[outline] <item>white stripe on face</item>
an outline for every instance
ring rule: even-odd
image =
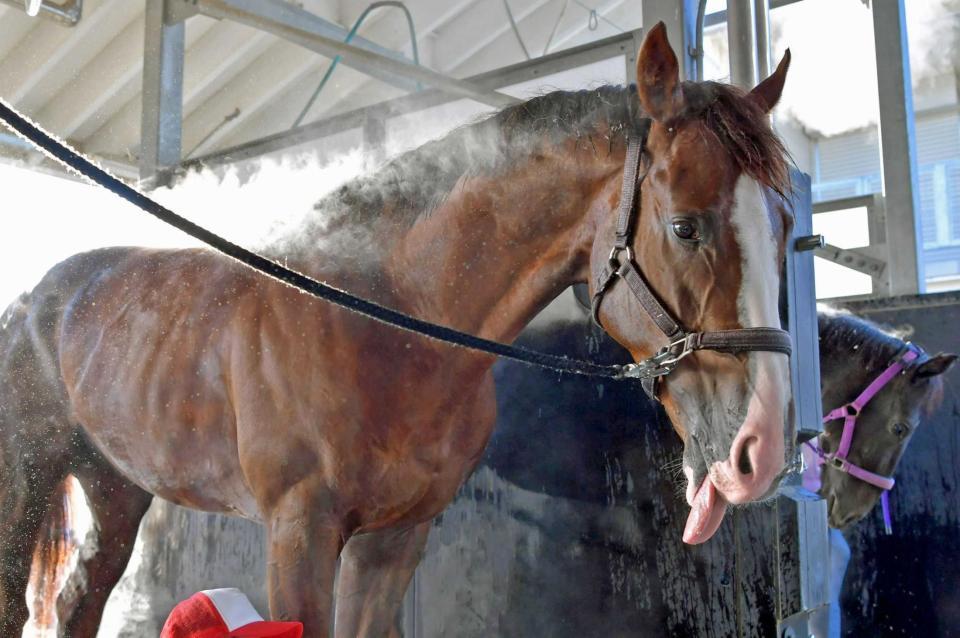
[[[740,176],[736,185],[732,220],[741,254],[742,279],[738,300],[738,312],[742,327],[780,327],[778,304],[780,283],[777,245],[761,188],[758,182],[744,174]],[[785,408],[790,395],[787,358],[777,353],[750,352],[749,381],[754,393],[750,401],[746,422],[756,419],[770,420],[768,427],[782,428]],[[756,400],[761,405],[753,405]],[[761,427],[768,424],[760,422]]]
[[[740,176],[736,185],[732,220],[741,253],[742,269],[742,280],[738,300],[739,318],[744,327],[780,327],[778,305],[779,283],[777,257],[777,247],[760,185],[746,174]]]

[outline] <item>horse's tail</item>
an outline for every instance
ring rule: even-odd
[[[51,496],[50,504],[33,554],[28,595],[33,629],[44,636],[56,630],[58,598],[68,576],[70,566],[76,546],[73,532],[71,500],[81,495],[76,479],[72,475],[66,477]]]

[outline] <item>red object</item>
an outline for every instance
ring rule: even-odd
[[[303,628],[301,622],[281,622],[265,621],[257,612],[244,594],[235,588],[226,588],[199,592],[174,607],[161,632],[160,638],[302,638]]]

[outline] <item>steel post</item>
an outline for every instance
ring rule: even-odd
[[[769,16],[770,0],[754,0],[755,35],[757,67],[757,81],[767,78],[772,71],[771,56],[770,21]]]
[[[799,477],[795,472],[787,477],[780,489],[775,509],[777,566],[776,577],[778,636],[807,636],[810,621],[815,616],[826,612],[829,585],[823,565],[829,564],[829,550],[825,501],[801,488]],[[811,241],[799,246],[797,240],[812,236],[812,202],[810,177],[795,170],[792,176],[795,224],[786,254],[787,322],[793,342],[793,354],[790,359],[793,405],[797,440],[806,440],[822,432],[822,408],[820,398],[819,338],[813,267],[813,252],[808,250]],[[793,432],[788,429],[785,435],[793,436]],[[799,629],[802,633],[788,633]]]
[[[182,92],[185,24],[181,21],[173,22],[168,17],[168,0],[146,0],[141,129],[140,176],[142,180],[156,179],[160,173],[179,164],[181,157],[182,110]]]
[[[637,57],[643,38],[643,30],[639,29],[631,32],[632,36],[632,46],[624,53],[625,69],[625,76],[626,84],[635,84],[637,81]]]
[[[727,27],[729,50],[730,83],[747,90],[751,89],[757,84],[756,21],[754,11],[754,2],[750,0],[741,0],[728,3],[727,14]]]
[[[922,293],[925,289],[920,261],[921,250],[916,150],[909,55],[904,4],[903,0],[886,0],[872,2],[878,85],[877,89],[880,101],[880,139],[885,205],[886,242],[889,248],[888,270],[891,296]]]
[[[791,241],[787,251],[786,273],[788,301],[787,308],[787,324],[792,336],[794,352],[790,362],[796,426],[801,437],[809,438],[822,431],[822,412],[820,400],[819,342],[814,275],[813,251],[798,251],[795,242]],[[812,211],[811,184],[809,176],[794,170],[792,207],[795,212],[794,238],[812,235]]]
[[[374,165],[379,164],[385,156],[386,138],[386,126],[385,119],[369,112],[363,122],[362,134],[363,150],[368,160]]]

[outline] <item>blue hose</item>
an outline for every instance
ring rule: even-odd
[[[344,43],[349,44],[368,15],[373,11],[382,7],[395,7],[401,9],[405,14],[409,29],[411,41],[413,60],[415,65],[420,66],[416,34],[412,16],[405,4],[397,0],[383,0],[372,3],[362,12],[345,38]],[[300,114],[296,119],[291,128],[299,126],[329,80],[342,57],[337,54],[332,61],[323,77]],[[417,89],[422,88],[418,82]]]

